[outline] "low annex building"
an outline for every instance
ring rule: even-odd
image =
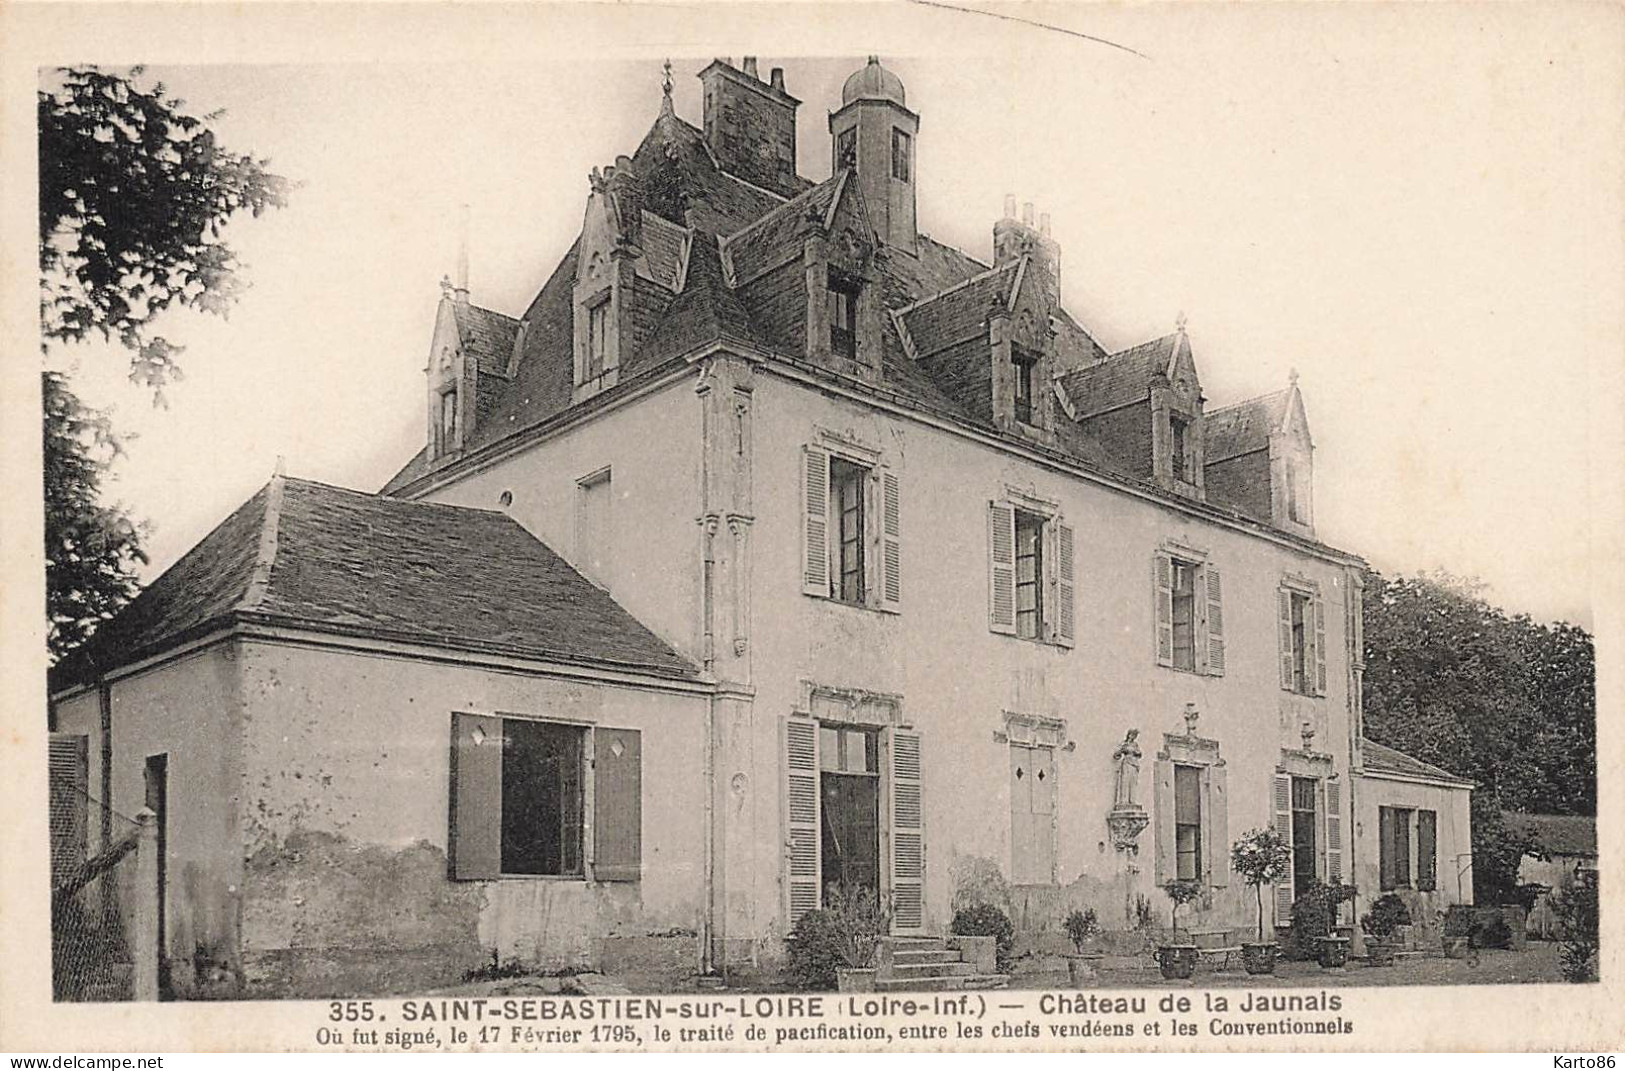
[[[445,285],[426,365],[424,447],[374,496],[277,478],[167,573],[53,678],[54,728],[88,739],[89,782],[121,807],[139,806],[153,756],[168,755],[171,858],[166,951],[177,964],[204,947],[251,993],[314,992],[365,976],[378,991],[440,984],[493,954],[539,966],[630,963],[674,975],[772,968],[794,923],[842,882],[884,895],[898,935],[945,933],[957,902],[993,900],[1029,935],[1053,931],[1070,906],[1092,906],[1109,929],[1167,913],[1158,885],[1187,878],[1204,889],[1184,923],[1244,931],[1255,900],[1229,869],[1229,844],[1246,829],[1276,825],[1293,843],[1293,870],[1268,901],[1279,926],[1308,885],[1397,873],[1389,815],[1406,809],[1413,873],[1428,811],[1440,860],[1467,842],[1466,783],[1361,739],[1361,559],[1316,535],[1311,429],[1299,384],[1211,409],[1189,328],[1111,351],[1062,302],[1062,250],[1047,216],[1007,199],[984,261],[919,233],[922,125],[899,78],[873,57],[850,76],[828,116],[827,178],[803,178],[786,78],[748,59],[705,66],[702,124],[678,117],[668,87],[642,144],[589,177],[581,231],[527,308],[512,316],[474,304],[463,271]]]

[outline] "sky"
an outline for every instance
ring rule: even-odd
[[[154,577],[269,478],[280,456],[289,474],[374,491],[414,454],[424,438],[423,373],[442,276],[456,269],[459,204],[468,203],[472,300],[519,315],[579,230],[590,170],[634,149],[658,112],[662,57],[673,63],[678,114],[700,124],[699,72],[713,56],[758,47],[762,72],[779,65],[799,100],[799,170],[813,180],[830,173],[826,119],[844,78],[874,49],[901,78],[922,124],[916,146],[920,229],[985,261],[1006,193],[1052,216],[1067,307],[1112,352],[1169,332],[1185,313],[1209,409],[1282,387],[1296,368],[1314,436],[1317,533],[1389,573],[1439,568],[1484,579],[1491,601],[1538,618],[1591,623],[1592,482],[1599,402],[1620,366],[1621,176],[1617,41],[1587,25],[1584,8],[1337,7],[1054,8],[1031,5],[1020,12],[1073,33],[925,7],[890,7],[883,30],[789,6],[730,41],[664,15],[634,43],[588,34],[561,52],[554,11],[519,9],[443,49],[402,28],[367,64],[313,44],[314,63],[288,64],[289,49],[265,49],[268,62],[154,63],[147,69],[198,114],[226,109],[214,125],[225,147],[271,158],[272,169],[299,183],[287,208],[227,228],[251,285],[227,321],[183,311],[169,315],[160,331],[188,348],[162,406],[124,380],[125,356],[109,346],[69,346],[52,357],[131,440],[108,489],[146,523]]]

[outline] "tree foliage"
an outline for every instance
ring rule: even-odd
[[[1368,576],[1364,620],[1366,667],[1364,682],[1365,731],[1369,737],[1479,783],[1473,801],[1474,880],[1479,900],[1511,893],[1524,842],[1500,820],[1501,810],[1564,814],[1596,813],[1596,737],[1594,645],[1585,629],[1568,623],[1541,624],[1522,614],[1510,615],[1486,602],[1483,583],[1438,571],[1411,577]]]
[[[287,181],[265,169],[267,161],[222,150],[208,126],[220,113],[197,118],[183,111],[184,101],[167,96],[162,84],[141,88],[139,67],[124,75],[79,66],[56,72],[56,86],[38,93],[41,347],[99,337],[116,341],[130,352],[130,379],[156,391],[180,372],[175,360],[181,349],[153,331],[159,315],[174,305],[224,316],[241,290],[238,256],[221,238],[221,227],[240,210],[254,214],[286,204]],[[44,396],[46,560],[50,648],[55,658],[80,643],[135,592],[135,565],[144,562],[138,529],[121,507],[102,502],[102,479],[121,446],[105,414],[84,407],[60,373],[45,373]]]

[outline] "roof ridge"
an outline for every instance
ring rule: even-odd
[[[1276,396],[1286,394],[1290,388],[1281,388],[1274,391],[1244,399],[1215,409],[1205,410],[1205,416],[1210,417],[1248,405],[1254,404]]]
[[[235,608],[239,610],[253,610],[262,603],[269,589],[270,580],[277,553],[281,510],[285,479],[281,473],[272,476],[265,489],[267,496],[261,523],[255,564],[247,587]]]
[[[468,506],[387,495],[380,492],[368,492],[312,479],[296,477],[285,477],[288,482],[306,485],[382,502],[395,503],[432,508],[494,515],[512,521],[511,517],[500,509],[476,506]]]

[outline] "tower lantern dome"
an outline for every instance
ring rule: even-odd
[[[858,100],[884,100],[906,107],[905,88],[900,78],[881,64],[878,56],[870,55],[866,65],[847,78],[842,88],[842,102],[843,106]]]

